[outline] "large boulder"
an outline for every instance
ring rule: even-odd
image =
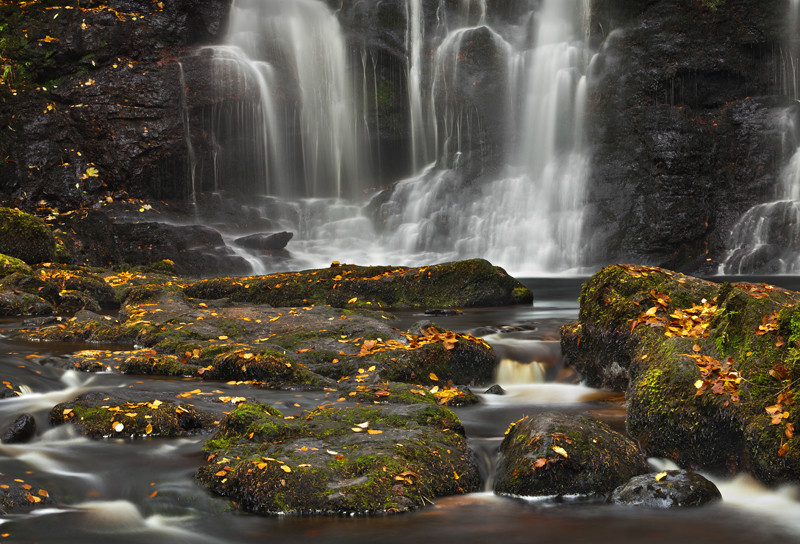
[[[525,496],[606,495],[635,475],[644,473],[649,470],[646,460],[635,444],[603,423],[580,416],[552,413],[542,413],[532,416],[527,416],[510,427],[500,447],[502,457],[497,470],[495,492],[502,495]]]
[[[319,409],[302,419],[284,418],[280,412],[268,406],[257,404],[242,404],[222,420],[216,436],[205,444],[209,462],[198,471],[197,478],[214,492],[231,499],[240,509],[261,514],[320,515],[378,515],[416,510],[430,503],[434,498],[477,491],[480,486],[480,477],[466,444],[463,427],[457,417],[448,409],[425,404],[395,405],[384,407]]]
[[[796,481],[800,474],[800,446],[793,432],[799,421],[795,404],[800,332],[800,294],[764,284],[716,284],[663,269],[616,264],[600,271],[582,286],[579,322],[562,328],[562,346],[568,360],[592,386],[624,389],[628,401],[627,430],[649,456],[673,458],[681,467],[695,467],[717,472],[748,471],[767,484]]]
[[[297,306],[311,304],[326,304],[336,307],[351,307],[444,308],[530,304],[534,298],[530,290],[503,270],[482,259],[472,259],[416,268],[381,266],[334,265],[329,268],[246,278],[218,278],[201,281],[187,287],[185,291],[189,297],[210,299],[225,298],[238,302],[265,303],[275,306]]]

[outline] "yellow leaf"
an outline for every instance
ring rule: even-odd
[[[98,169],[94,167],[90,167],[86,169],[86,176],[91,177],[98,177],[99,173]]]
[[[552,446],[552,450],[556,453],[560,455],[565,458],[568,458],[568,454],[566,450],[563,448],[559,446]]]
[[[368,434],[373,435],[378,434],[382,434],[383,431],[381,430],[369,429],[367,430]]]
[[[367,428],[369,425],[369,421],[365,421],[365,422],[357,424],[357,427],[359,427],[363,429]]]
[[[280,465],[280,467],[283,471],[287,473],[291,473],[292,471],[290,467],[284,464],[285,465]]]
[[[700,389],[704,383],[703,380],[697,380],[694,384],[694,386],[698,389]]]
[[[437,375],[435,373],[431,372],[429,375],[429,378],[433,381],[439,381],[439,379]]]
[[[359,433],[364,431],[365,430],[359,427],[354,427],[350,429],[354,432]]]
[[[146,434],[151,434],[153,429],[151,424],[148,424],[145,429]]]
[[[656,481],[660,481],[667,477],[667,472],[659,472],[655,477]]]
[[[357,297],[354,297],[347,301],[349,302],[346,303],[351,304],[357,302]]]

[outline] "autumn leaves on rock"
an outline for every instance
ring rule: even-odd
[[[150,270],[120,271],[51,265],[11,271],[0,281],[0,285],[15,285],[59,308],[82,297],[97,304],[78,309],[72,317],[39,317],[14,334],[21,338],[52,341],[109,342],[132,345],[130,349],[84,349],[52,362],[66,369],[180,377],[202,384],[221,380],[237,388],[237,396],[198,388],[174,398],[147,396],[136,391],[90,392],[51,409],[51,425],[71,424],[80,433],[93,438],[150,439],[216,433],[207,444],[208,460],[197,477],[213,491],[231,498],[238,507],[257,513],[324,514],[382,514],[414,510],[430,504],[436,497],[477,491],[481,480],[468,448],[460,420],[445,407],[478,402],[466,385],[488,383],[496,363],[492,348],[480,338],[446,330],[426,320],[405,333],[390,325],[394,317],[381,309],[392,301],[420,308],[486,301],[486,293],[507,293],[497,300],[530,300],[530,292],[502,271],[481,260],[412,269],[341,266],[298,273],[196,282]],[[248,391],[252,388],[316,389],[328,401],[303,417],[285,416],[256,402]],[[449,282],[452,274],[459,275],[460,297],[436,296],[430,282]],[[116,317],[95,313],[101,302],[120,308]],[[296,301],[304,304],[275,307],[265,301]],[[339,301],[339,308],[319,303],[324,300]],[[10,381],[5,389],[16,395]]]
[[[720,285],[658,268],[615,265],[598,272],[583,286],[579,322],[562,328],[562,346],[569,360],[592,385],[625,389],[628,401],[627,424],[629,435],[638,441],[648,455],[671,458],[683,466],[723,472],[748,471],[769,484],[796,480],[800,474],[800,446],[793,432],[799,420],[794,401],[798,392],[796,378],[800,373],[800,294],[771,286],[741,283]]]

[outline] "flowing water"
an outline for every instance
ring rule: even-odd
[[[294,416],[325,402],[325,392],[304,393],[252,390],[227,384],[189,380],[115,375],[110,373],[85,374],[60,370],[47,363],[82,346],[12,342],[4,334],[0,339],[0,361],[4,378],[27,385],[25,395],[0,401],[0,426],[6,425],[20,413],[29,412],[38,420],[39,434],[30,444],[0,446],[0,473],[9,478],[19,478],[57,498],[57,504],[31,513],[0,516],[0,542],[151,543],[155,544],[196,543],[316,542],[320,544],[431,541],[478,543],[493,541],[515,543],[580,543],[631,542],[700,544],[709,542],[746,543],[767,541],[794,542],[800,540],[800,505],[795,488],[767,490],[746,476],[717,481],[725,500],[716,506],[673,512],[624,508],[594,503],[507,499],[485,492],[437,500],[433,506],[413,514],[373,518],[269,518],[239,513],[195,483],[193,474],[203,461],[202,438],[132,440],[120,439],[91,440],[78,435],[68,426],[49,428],[46,415],[53,405],[89,390],[134,389],[152,394],[176,396],[199,389],[190,402],[218,412],[227,408],[218,401],[220,396],[252,395]],[[624,425],[624,406],[607,394],[573,383],[560,370],[560,357],[554,341],[562,324],[576,319],[579,278],[527,280],[538,298],[534,307],[485,308],[433,319],[450,328],[483,335],[507,361],[508,368],[536,366],[532,378],[551,380],[525,383],[520,371],[500,380],[507,395],[480,394],[482,404],[457,410],[482,467],[485,484],[490,489],[496,452],[508,424],[527,414],[548,410],[590,415],[621,429]],[[399,314],[399,328],[425,317],[413,312]],[[19,326],[20,320],[3,320],[0,329],[9,330]],[[768,278],[786,282],[788,288],[798,288],[798,281],[787,278]],[[654,470],[667,466],[655,461]]]
[[[377,102],[378,82],[369,68],[371,52],[362,47],[359,55],[350,55],[336,15],[320,0],[235,0],[226,44],[203,49],[197,54],[213,53],[215,69],[212,79],[221,98],[204,113],[201,131],[214,141],[214,189],[241,193],[281,230],[294,232],[289,260],[264,257],[264,270],[279,270],[324,266],[335,260],[368,264],[419,265],[451,259],[483,257],[517,275],[550,274],[579,269],[585,181],[589,162],[583,139],[583,113],[586,100],[586,68],[591,54],[583,39],[588,0],[548,0],[522,3],[528,8],[514,23],[502,22],[482,0],[459,0],[456,7],[442,0],[434,16],[421,0],[406,2],[405,65],[410,176],[370,203],[377,181],[373,170],[381,161],[369,143],[369,134],[378,134],[381,120],[366,114]],[[475,75],[470,63],[489,64],[492,72]]]

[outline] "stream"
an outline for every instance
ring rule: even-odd
[[[123,439],[90,440],[79,435],[69,426],[50,428],[47,422],[51,407],[87,391],[128,388],[174,395],[221,414],[232,407],[219,398],[246,394],[277,407],[287,415],[298,415],[326,401],[327,392],[251,390],[242,385],[106,373],[87,374],[57,369],[47,361],[90,346],[26,343],[9,340],[9,331],[22,326],[22,319],[0,320],[0,360],[2,379],[27,385],[24,395],[0,401],[0,425],[3,429],[23,411],[35,415],[40,432],[31,443],[0,446],[0,473],[6,477],[23,479],[35,489],[44,489],[57,500],[56,505],[0,518],[0,542],[167,543],[228,543],[283,542],[354,543],[434,541],[577,543],[593,542],[702,543],[710,542],[749,543],[771,539],[800,543],[800,503],[796,488],[766,489],[746,475],[725,479],[713,478],[724,496],[720,504],[697,509],[662,511],[617,507],[598,503],[502,498],[490,493],[496,452],[508,424],[527,414],[548,410],[590,415],[624,431],[625,409],[620,395],[611,395],[575,383],[575,377],[560,368],[559,326],[577,319],[577,298],[583,278],[524,279],[537,296],[533,307],[475,309],[451,316],[431,317],[413,312],[398,313],[400,329],[424,317],[456,331],[481,335],[494,346],[500,360],[498,380],[506,395],[479,394],[482,404],[457,409],[482,469],[486,492],[438,499],[433,506],[412,514],[371,518],[268,518],[237,512],[226,499],[214,496],[194,481],[193,475],[203,460],[202,445],[205,438],[127,440]],[[792,289],[800,286],[796,277],[769,277],[767,281]],[[666,461],[653,460],[654,470],[671,466]]]

